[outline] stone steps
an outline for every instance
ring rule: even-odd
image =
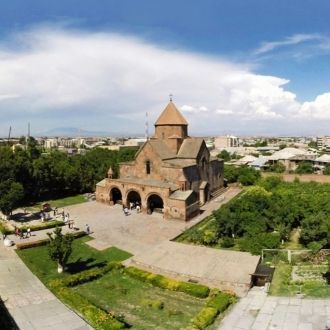
[[[218,189],[211,194],[211,197],[212,199],[218,197],[224,193],[228,190],[228,187],[222,187]]]

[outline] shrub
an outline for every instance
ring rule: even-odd
[[[19,250],[21,250],[35,247],[42,246],[49,244],[49,239],[42,239],[44,240],[31,241],[33,242],[18,243],[16,244],[16,248]]]
[[[213,323],[218,314],[225,311],[231,303],[235,302],[236,298],[233,294],[222,292],[217,289],[212,289],[208,300],[204,308],[194,317],[192,321],[193,325],[197,326],[198,329],[204,329],[208,326]]]
[[[0,222],[0,231],[3,235],[7,235],[15,233],[14,232],[14,230],[8,228],[6,224],[2,222]]]
[[[79,274],[73,275],[64,279],[59,279],[51,280],[48,284],[48,286],[55,295],[65,303],[82,315],[95,329],[104,330],[113,330],[122,329],[126,327],[125,323],[122,316],[117,317],[111,313],[109,313],[91,303],[90,301],[76,292],[71,290],[66,286],[73,286],[90,281],[99,277],[115,268],[119,268],[123,266],[118,263],[110,263],[101,269],[88,270]]]
[[[220,245],[222,246],[220,247],[226,248],[230,248],[230,247],[234,246],[235,242],[233,238],[229,237],[223,237],[225,238],[221,239]]]
[[[219,292],[216,294],[215,294],[211,297],[209,299],[206,305],[208,307],[212,307],[217,309],[219,313],[225,311],[228,307],[235,299],[235,297],[227,293]]]
[[[143,281],[148,282],[156,286],[166,289],[174,291],[180,291],[196,297],[203,298],[207,297],[210,289],[206,286],[199,284],[178,281],[178,280],[168,278],[164,276],[158,274],[154,274],[134,267],[128,267],[124,269],[124,272],[133,277]]]
[[[59,226],[64,226],[64,222],[62,221],[54,220],[52,221],[51,221],[34,225],[31,225],[29,228],[32,230],[30,231],[35,231],[52,228]],[[24,226],[20,228],[23,230],[25,230],[29,227]]]
[[[62,285],[69,287],[73,287],[80,284],[86,283],[101,277],[115,268],[118,269],[124,267],[119,263],[113,262],[109,262],[105,267],[87,270],[70,276],[63,279],[62,281]]]
[[[199,284],[184,282],[179,282],[180,284],[178,290],[193,296],[201,298],[204,298],[208,296],[210,290],[207,286]]]
[[[42,246],[49,244],[49,239],[41,239],[43,240],[39,240],[30,242],[18,243],[16,244],[16,248],[19,250],[31,248],[35,247]],[[75,239],[78,238],[88,235],[83,231],[81,231],[71,234]]]
[[[203,240],[203,244],[208,245],[212,245],[216,243],[217,241],[217,236],[215,230],[208,229],[204,231]]]
[[[73,308],[87,320],[95,329],[104,330],[113,330],[122,329],[126,327],[124,323],[117,320],[114,315],[108,313],[92,304],[89,300],[68,288],[64,287],[57,287],[55,294],[63,301],[69,305]]]
[[[205,307],[193,318],[192,323],[199,329],[205,329],[205,328],[213,323],[218,314],[218,312],[216,308],[210,307]]]
[[[164,302],[157,300],[147,299],[143,299],[145,300],[142,300],[141,304],[145,306],[147,306],[153,309],[160,310],[164,308]]]

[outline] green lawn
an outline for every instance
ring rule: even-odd
[[[110,310],[118,314],[123,314],[126,320],[129,324],[133,325],[133,329],[182,329],[189,325],[191,318],[201,310],[205,303],[205,299],[198,299],[183,293],[161,289],[152,285],[133,278],[123,273],[119,270],[114,270],[97,280],[72,288],[96,305],[105,310]],[[157,305],[163,302],[163,308],[151,307],[147,305],[153,302]]]
[[[48,203],[50,204],[52,208],[56,207],[58,208],[62,208],[67,206],[86,202],[87,201],[84,195],[79,195],[71,196],[59,199],[42,201],[35,204],[27,207],[27,210],[32,211],[37,211],[41,209],[43,204]]]
[[[84,243],[92,239],[88,236],[87,236],[74,240],[73,245],[73,252],[69,259],[68,268],[68,274],[72,274],[84,270],[95,267],[104,265],[110,261],[122,261],[132,256],[128,252],[112,247],[102,251],[98,251]],[[49,258],[47,246],[41,246],[33,248],[21,250],[16,250],[17,253],[24,262],[36,276],[40,278],[45,284],[50,280],[67,276],[67,274],[59,275],[57,272],[57,265]]]

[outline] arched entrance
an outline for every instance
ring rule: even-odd
[[[114,204],[119,203],[117,204],[122,204],[122,194],[120,190],[116,187],[115,187],[110,190],[110,201]]]
[[[133,203],[135,207],[137,204],[141,206],[141,199],[140,194],[136,191],[133,190],[129,192],[127,196],[127,201],[126,206],[129,207],[131,202],[132,203]]]
[[[149,196],[147,202],[148,212],[152,213],[153,212],[157,212],[162,213],[163,211],[164,205],[163,200],[160,196],[156,194],[153,194]]]

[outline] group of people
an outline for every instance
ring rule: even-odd
[[[17,227],[15,227],[14,230],[15,236],[20,237],[20,239],[31,237],[31,229],[29,228],[28,227],[26,231],[25,231]]]
[[[126,216],[129,215],[129,210],[137,209],[136,210],[137,214],[138,213],[141,211],[141,207],[139,203],[140,202],[131,202],[133,201],[129,202],[129,208],[125,205],[123,205],[123,211]]]

